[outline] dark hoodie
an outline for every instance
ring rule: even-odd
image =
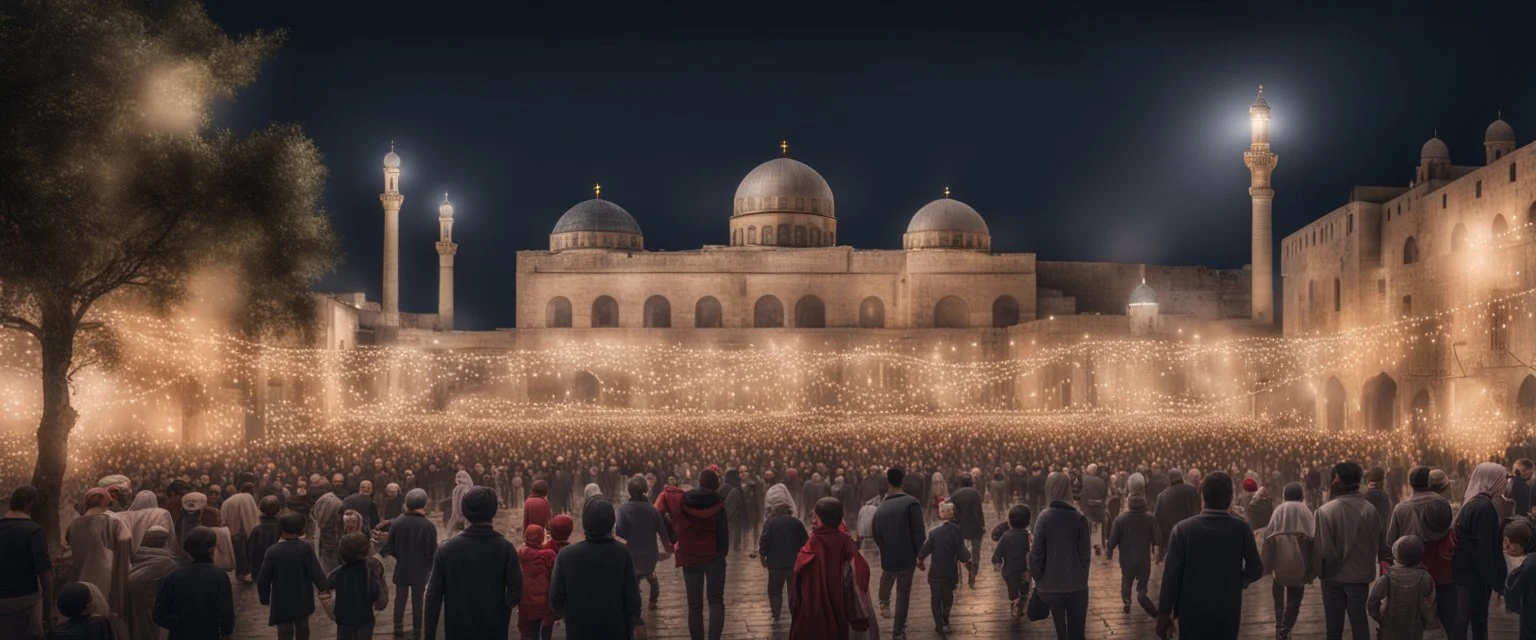
[[[1173,527],[1181,521],[1198,515],[1201,510],[1200,496],[1196,488],[1184,482],[1182,470],[1172,469],[1168,473],[1168,485],[1157,498],[1155,512],[1157,521],[1164,541],[1170,538]]]
[[[439,545],[426,591],[424,640],[433,640],[436,636],[439,618],[446,608],[444,637],[448,639],[507,637],[513,608],[520,602],[522,587],[521,567],[514,545],[487,522],[471,525]]]
[[[675,560],[676,566],[685,567],[705,565],[726,557],[729,547],[729,532],[725,505],[718,493],[699,486],[684,494],[679,515],[675,524],[677,545]]]
[[[641,601],[632,558],[628,550],[612,536],[615,519],[614,509],[608,501],[599,495],[586,500],[583,510],[584,540],[568,547],[558,554],[550,580],[549,607],[566,623],[566,637],[575,640],[585,639],[630,638],[642,614]]]
[[[1151,565],[1152,559],[1151,546],[1163,547],[1164,543],[1161,529],[1152,515],[1147,512],[1147,504],[1145,496],[1134,493],[1129,500],[1129,509],[1118,516],[1113,523],[1106,553],[1111,558],[1118,547],[1121,551],[1120,566],[1124,569],[1138,568]]]

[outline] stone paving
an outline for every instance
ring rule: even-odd
[[[973,591],[962,584],[957,591],[951,618],[952,638],[1054,638],[1054,630],[1049,620],[1030,622],[1009,618],[1005,585],[996,573],[985,566]],[[766,593],[767,573],[755,559],[733,553],[728,557],[725,639],[788,638],[789,613],[777,624],[772,623]],[[1120,606],[1118,565],[1096,557],[1090,573],[1091,592],[1087,638],[1155,638],[1153,620],[1137,609],[1126,615]],[[681,572],[665,560],[658,570],[662,588],[659,608],[645,615],[650,638],[687,638],[686,605]],[[1245,590],[1242,638],[1274,638],[1273,607],[1268,577]],[[238,616],[235,638],[273,638],[277,634],[266,623],[267,609],[259,604],[254,587],[238,583],[234,586]],[[908,636],[912,640],[928,640],[941,637],[935,631],[929,608],[929,592],[921,571],[914,580]],[[1300,640],[1325,638],[1319,587],[1315,583],[1307,591],[1293,639]],[[1502,610],[1502,603],[1494,602],[1490,624],[1492,638],[1518,637],[1518,619]],[[334,639],[335,626],[318,612],[311,620],[313,639]],[[376,637],[392,636],[392,607],[377,614]],[[521,516],[504,510],[496,520],[498,530],[509,531]],[[1150,592],[1155,601],[1160,581],[1161,565],[1154,566]],[[865,551],[874,571],[872,588],[879,580],[879,564],[872,551]],[[992,542],[983,540],[983,558],[990,558]],[[882,631],[889,637],[890,620],[881,618]],[[563,629],[557,625],[555,638],[564,638]],[[642,600],[647,596],[647,586],[642,584]],[[1426,634],[1426,638],[1440,638],[1437,632]],[[386,570],[392,570],[392,560],[386,559]]]

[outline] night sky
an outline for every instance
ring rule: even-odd
[[[1299,7],[1291,3],[1225,3],[1221,9],[1118,9],[1102,1],[1081,14],[945,3],[821,3],[835,8],[730,1],[640,14],[650,3],[513,3],[485,9],[439,3],[215,2],[208,10],[230,32],[286,28],[290,39],[253,85],[216,111],[216,125],[244,131],[271,122],[299,122],[325,153],[330,178],[325,200],[346,256],[317,290],[380,292],[382,158],[393,139],[402,158],[401,310],[436,311],[436,208],[446,189],[456,205],[456,318],[460,329],[510,327],[515,321],[515,251],[547,248],[547,233],[567,207],[590,197],[592,183],[637,218],[650,250],[682,250],[727,243],[731,200],[738,182],[752,167],[777,155],[779,138],[829,181],[838,202],[839,244],[895,250],[911,214],[948,186],[988,220],[995,250],[1033,252],[1043,259],[1099,260],[1239,267],[1248,261],[1247,109],[1261,81],[1273,110],[1275,241],[1342,204],[1353,184],[1406,185],[1424,142],[1437,128],[1457,164],[1481,164],[1483,130],[1500,108],[1525,145],[1536,135],[1536,71],[1526,39],[1536,3],[1382,3],[1371,8]]]

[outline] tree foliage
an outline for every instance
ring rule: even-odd
[[[211,107],[254,81],[262,62],[277,49],[283,34],[259,33],[236,37],[224,33],[197,3],[184,0],[4,0],[0,2],[0,150],[0,326],[31,334],[42,345],[44,412],[39,428],[38,484],[45,498],[56,498],[63,471],[62,451],[75,418],[68,396],[69,377],[85,365],[112,362],[117,351],[111,330],[90,314],[105,301],[171,311],[185,297],[190,277],[200,269],[214,266],[235,274],[230,283],[243,300],[241,329],[256,337],[308,326],[313,303],[306,289],[336,261],[336,243],[320,203],[326,173],[318,150],[297,126],[277,125],[245,135],[211,129]]]

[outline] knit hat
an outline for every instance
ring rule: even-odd
[[[1393,555],[1398,563],[1407,566],[1413,566],[1419,564],[1424,552],[1424,544],[1417,536],[1407,535],[1399,538],[1393,546]]]
[[[574,528],[574,520],[568,515],[562,514],[553,517],[550,521],[549,526],[549,532],[550,536],[553,540],[563,542],[568,540]]]
[[[1253,478],[1245,478],[1242,484],[1243,490],[1250,493],[1257,492],[1259,488],[1257,481]]]
[[[588,539],[608,536],[612,533],[615,522],[615,515],[612,505],[601,495],[588,498],[583,505],[583,529],[585,535]]]
[[[498,510],[497,497],[494,491],[488,487],[476,486],[465,492],[460,503],[464,518],[469,522],[475,524],[490,522],[494,517]]]
[[[544,541],[545,531],[540,525],[534,524],[530,524],[525,529],[524,539],[526,547],[535,547],[542,546]]]
[[[426,508],[429,499],[426,491],[420,488],[415,488],[407,492],[404,501],[405,507],[411,510]]]
[[[60,614],[70,618],[74,618],[84,613],[91,600],[91,591],[83,582],[72,582],[62,587],[57,600],[57,608]]]
[[[164,527],[159,525],[154,525],[148,529],[141,540],[140,547],[163,548],[169,540],[170,535],[168,530]]]

